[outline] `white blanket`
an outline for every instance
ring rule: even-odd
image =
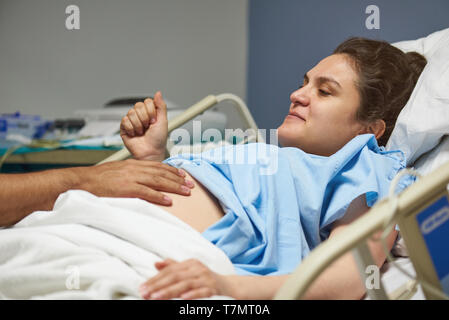
[[[109,198],[99,198],[85,191],[71,190],[59,196],[52,211],[35,212],[11,228],[0,230],[0,298],[7,299],[92,299],[141,298],[138,289],[140,284],[157,273],[153,263],[169,257],[179,261],[191,258],[198,259],[214,271],[223,274],[234,274],[234,268],[225,254],[188,225],[159,207],[139,199]]]

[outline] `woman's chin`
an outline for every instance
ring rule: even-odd
[[[297,139],[295,139],[287,135],[283,135],[279,133],[278,134],[278,141],[280,146],[285,147],[295,147],[297,144]]]
[[[293,147],[297,146],[300,139],[300,135],[299,128],[291,128],[287,123],[286,125],[285,122],[280,126],[278,127],[277,131],[277,135],[279,144],[283,147]]]

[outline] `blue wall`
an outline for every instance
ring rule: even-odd
[[[248,105],[259,127],[264,129],[277,128],[282,122],[290,106],[289,96],[302,82],[303,75],[323,58],[331,54],[338,44],[351,36],[361,36],[393,42],[420,38],[438,30],[449,28],[449,0],[379,0],[375,1],[355,0],[342,0],[338,1],[328,0],[317,1],[307,0],[249,0],[249,48],[247,96]],[[368,30],[365,26],[365,20],[370,15],[365,13],[366,6],[376,4],[380,10],[380,30]]]

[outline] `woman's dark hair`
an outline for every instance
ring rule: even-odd
[[[395,125],[396,120],[400,112],[407,102],[423,69],[427,62],[424,56],[416,52],[410,52],[406,53],[384,41],[380,41],[357,37],[347,39],[335,49],[334,54],[345,54],[350,57],[359,78],[356,84],[360,94],[361,102],[357,114],[357,119],[362,122],[369,123],[379,119],[385,120],[386,128],[384,134],[378,140],[378,145],[386,145],[388,140]]]

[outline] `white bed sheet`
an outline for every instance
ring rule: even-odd
[[[201,234],[179,219],[160,208],[140,199],[100,198],[84,191],[72,190],[60,195],[55,204],[53,211],[34,212],[12,228],[0,229],[0,298],[7,299],[140,299],[139,285],[149,278],[157,274],[154,263],[166,258],[170,258],[180,261],[191,258],[198,259],[214,271],[223,274],[234,274],[234,267],[226,255],[218,248],[205,239]]]

